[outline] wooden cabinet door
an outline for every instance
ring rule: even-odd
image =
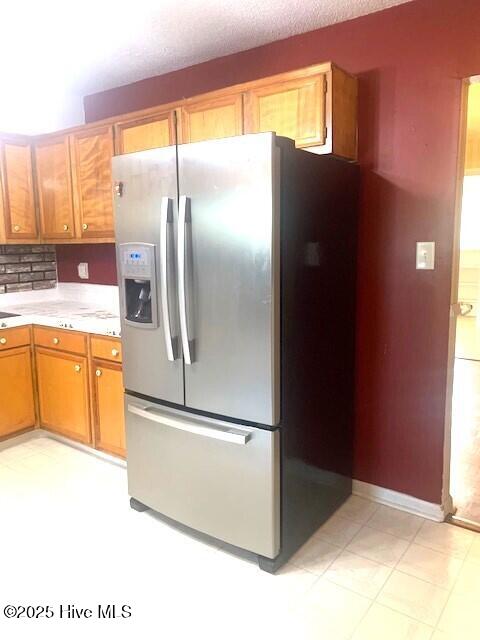
[[[181,119],[182,139],[183,143],[241,135],[243,131],[243,94],[239,93],[213,99],[206,99],[192,102],[184,105],[181,110]]]
[[[130,153],[149,149],[174,145],[176,141],[176,132],[175,111],[168,111],[145,118],[136,119],[115,124],[115,150],[116,154]]]
[[[94,397],[95,447],[99,449],[124,457],[126,452],[124,412],[124,392],[121,365],[99,361],[93,361]]]
[[[2,401],[0,401],[0,438],[35,425],[35,413],[32,375],[31,354],[30,347],[19,347],[21,348],[10,349],[0,352],[0,373]]]
[[[15,141],[6,139],[0,143],[1,159],[0,163],[1,167],[3,194],[3,203],[5,227],[5,239],[10,240],[32,240],[37,238],[38,234],[33,184],[32,155],[32,147],[28,141]]]
[[[88,366],[86,357],[63,353],[41,348],[36,348],[36,363],[40,420],[42,426],[84,443],[91,443],[89,412]]]
[[[46,239],[73,238],[75,234],[70,163],[69,138],[65,136],[55,136],[35,143],[35,161],[37,190],[39,203],[41,236]]]
[[[325,73],[282,82],[255,87],[246,93],[245,114],[246,133],[273,131],[278,134],[295,140],[296,146],[300,147],[324,144],[326,136],[325,107]]]
[[[92,238],[112,239],[114,235],[112,185],[111,162],[113,154],[113,130],[111,126],[103,126],[92,129],[88,129],[74,133],[71,137],[72,167],[72,174],[74,193],[74,204],[80,237],[85,239]]]

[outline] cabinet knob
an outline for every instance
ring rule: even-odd
[[[78,364],[77,363],[74,367],[75,372],[77,372],[77,373],[81,371],[81,366]]]
[[[82,229],[85,230],[89,229],[88,228],[88,224],[87,223],[83,223],[82,225]]]
[[[114,348],[114,349],[111,350],[111,353],[113,357],[118,357],[119,353],[119,350],[118,350]]]
[[[0,344],[5,345],[7,343],[7,339],[5,337],[1,337],[3,338],[0,338]]]
[[[19,225],[14,225],[14,227],[13,228],[15,232],[19,232],[21,228]]]
[[[60,341],[60,339],[56,337],[54,338],[53,339],[53,344],[58,345]]]
[[[64,224],[63,226],[63,230],[66,231],[70,230],[69,229],[69,225],[68,224]]]
[[[102,371],[100,369],[96,369],[95,374],[98,378],[99,377],[102,375]]]

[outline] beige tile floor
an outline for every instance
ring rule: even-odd
[[[480,361],[457,359],[455,361],[452,413],[451,452],[451,492],[457,511],[456,515],[480,524]]]
[[[450,525],[435,523],[353,496],[304,546],[276,577],[261,572],[249,556],[240,557],[223,547],[173,527],[150,512],[138,513],[129,509],[125,469],[44,436],[0,451],[0,637],[10,640],[37,638],[142,638],[190,639],[261,638],[333,640],[478,640],[480,617],[480,535]],[[95,609],[99,603],[129,604],[134,612],[129,620],[58,620],[6,620],[2,613],[5,605],[51,605],[57,613],[60,603]]]

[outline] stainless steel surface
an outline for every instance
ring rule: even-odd
[[[148,403],[141,405],[140,411],[148,417],[126,410],[129,494],[142,503],[177,521],[224,541],[273,559],[280,550],[280,486],[279,463],[279,432],[229,424],[227,422],[201,418],[187,413]],[[230,429],[247,433],[251,436],[244,446],[175,427],[180,421],[195,424],[208,429]],[[126,395],[126,405],[138,406],[138,398]]]
[[[161,304],[167,359],[172,362],[178,357],[177,340],[173,341],[171,329],[169,295],[169,289],[172,285],[172,276],[170,272],[171,259],[170,252],[172,249],[172,243],[170,239],[173,235],[173,199],[163,196],[161,204],[161,210],[160,219],[161,223],[160,240],[160,284]]]
[[[246,431],[229,426],[225,427],[210,427],[205,425],[201,420],[197,419],[192,415],[188,419],[167,417],[165,414],[157,411],[150,405],[140,405],[131,403],[127,407],[129,412],[144,418],[172,428],[178,429],[202,436],[235,443],[240,445],[244,445],[250,440],[250,433]]]
[[[158,247],[160,236],[160,210],[162,197],[172,198],[172,214],[175,222],[177,213],[176,147],[167,147],[138,153],[116,156],[112,161],[113,179],[123,185],[122,197],[114,198],[116,238],[118,243],[137,242],[151,243]],[[178,404],[184,404],[183,361],[179,359],[172,362],[168,360],[163,322],[163,313],[159,313],[159,326],[148,331],[126,323],[122,312],[123,373],[125,387],[130,390]],[[179,335],[176,318],[170,316],[172,336]],[[157,275],[161,273],[160,252],[158,249],[155,255]],[[117,261],[118,273],[121,273],[119,250],[117,244]],[[121,289],[121,305],[124,306],[124,295]]]
[[[278,162],[273,134],[265,133],[178,146],[179,188],[181,207],[179,226],[179,296],[186,363],[188,359],[185,325],[188,333],[188,347],[195,346],[191,366],[185,367],[185,406],[231,417],[271,425],[279,423],[279,317],[278,194],[277,166]],[[188,274],[182,255],[189,261],[192,273]],[[187,224],[183,224],[183,205]],[[182,279],[182,262],[186,273]]]
[[[181,195],[179,201],[178,240],[177,256],[178,258],[178,299],[180,322],[181,337],[185,364],[192,365],[192,355],[188,329],[187,312],[186,253],[187,249],[186,242],[186,225],[191,222],[190,213],[190,201],[187,196]]]

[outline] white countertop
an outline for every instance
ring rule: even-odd
[[[31,324],[35,324],[104,335],[120,336],[120,325],[118,287],[103,285],[59,283],[55,289],[3,294],[0,295],[0,311],[21,314],[15,317],[0,319],[0,328],[9,328]]]

